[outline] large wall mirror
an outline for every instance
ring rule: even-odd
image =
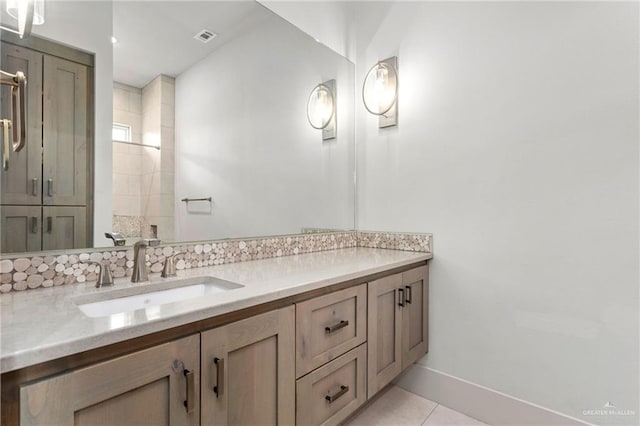
[[[158,237],[164,242],[247,237],[354,228],[355,139],[354,134],[354,64],[256,2],[180,1],[48,2],[45,25],[34,28],[32,40],[25,45],[3,33],[2,67],[44,67],[45,80],[37,84],[54,87],[62,94],[52,107],[44,97],[36,113],[57,124],[49,132],[62,141],[58,152],[49,144],[50,134],[28,143],[50,152],[59,171],[54,179],[43,174],[31,178],[26,155],[14,154],[15,170],[24,163],[24,171],[2,174],[2,253],[113,246],[120,235],[129,246],[139,238]],[[322,82],[331,82],[331,101],[314,99],[313,106],[325,115],[328,105],[334,113],[335,137],[326,138],[326,133],[311,126],[308,117],[311,91]],[[65,56],[74,50],[88,54],[84,70]],[[64,137],[75,134],[88,134],[85,148],[75,139],[65,145]],[[93,49],[87,39],[102,43],[109,38],[109,55],[101,47]],[[66,192],[84,192],[83,198],[48,197]],[[112,122],[105,121],[107,98],[111,101]],[[104,61],[112,62],[112,74],[104,73]],[[86,149],[86,163],[77,162]],[[34,161],[33,169],[47,169]],[[22,191],[26,194],[21,199],[13,193]]]

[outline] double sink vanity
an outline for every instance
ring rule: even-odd
[[[148,282],[132,283],[128,277],[115,279],[114,286],[98,288],[91,282],[3,294],[0,299],[2,310],[2,425],[73,424],[205,424],[340,424],[405,369],[428,351],[428,262],[432,253],[360,247],[354,247],[290,256],[180,270],[175,278],[162,278],[152,273]]]

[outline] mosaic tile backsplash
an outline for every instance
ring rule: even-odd
[[[176,263],[178,270],[255,260],[353,247],[366,247],[424,252],[432,252],[432,234],[374,232],[370,231],[318,233],[248,239],[206,241],[194,243],[169,245],[147,249],[147,263],[151,273],[160,273],[166,257],[179,252]],[[96,281],[99,269],[95,262],[102,263],[110,268],[115,278],[131,276],[133,264],[133,249],[117,249],[103,250],[91,252],[14,258],[6,257],[0,261],[0,293]]]
[[[392,233],[369,231],[358,231],[358,246],[363,247],[389,249],[422,252],[432,252],[432,234],[402,233]]]

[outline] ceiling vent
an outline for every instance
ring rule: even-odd
[[[204,43],[207,43],[215,38],[218,35],[211,31],[204,29],[198,33],[194,36],[194,39],[198,40]]]

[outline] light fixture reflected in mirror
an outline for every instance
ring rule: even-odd
[[[307,115],[309,122],[313,128],[322,130],[322,140],[326,140],[336,138],[336,101],[335,80],[329,80],[316,86],[312,91],[309,97],[307,109]]]
[[[397,125],[398,103],[398,76],[397,57],[392,57],[387,59],[380,61],[371,68],[367,74],[363,86],[363,99],[365,107],[370,113],[379,116],[379,127],[382,128]]]
[[[31,33],[32,25],[42,25],[45,20],[45,7],[44,0],[6,0],[6,10],[9,15],[18,21],[17,30],[2,26],[3,29],[16,33],[22,38],[28,37]]]

